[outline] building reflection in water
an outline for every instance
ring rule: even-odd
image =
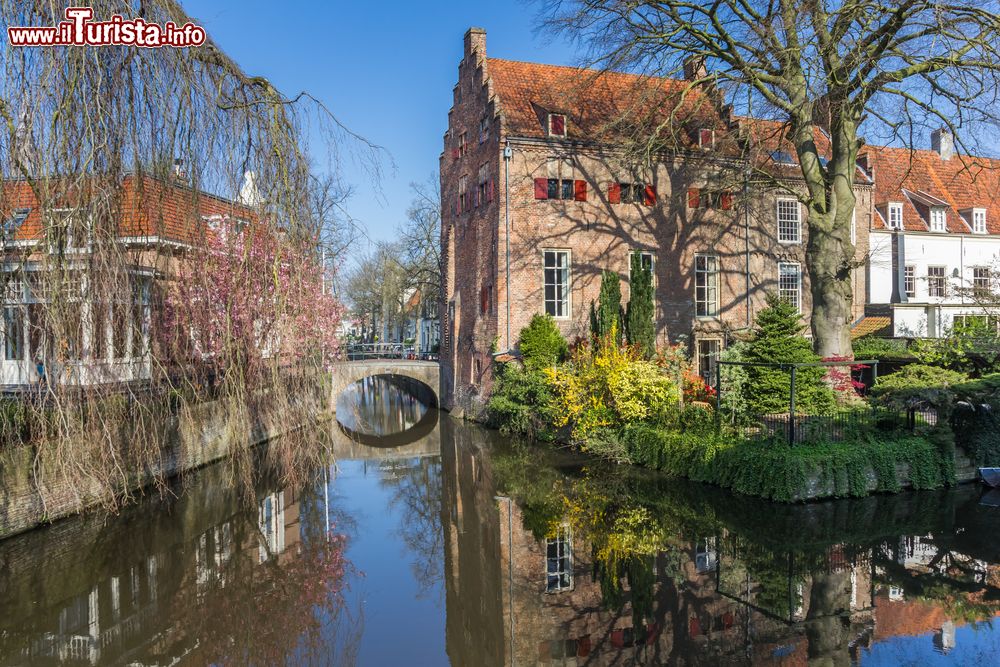
[[[595,464],[553,463],[549,457],[502,445],[488,453],[475,429],[446,424],[456,435],[443,438],[445,561],[448,653],[453,664],[530,665],[702,664],[706,665],[885,664],[883,648],[905,651],[919,665],[930,650],[955,656],[963,627],[979,627],[1000,613],[1000,557],[990,540],[963,539],[970,530],[1000,529],[1000,516],[976,505],[975,488],[947,493],[875,498],[783,508],[673,480],[653,479],[637,470],[636,479]],[[995,655],[1000,648],[1000,634],[987,630],[967,638],[969,655]],[[913,527],[933,530],[919,536],[892,534]]]
[[[925,664],[937,658],[955,664],[993,664],[1000,653],[1000,633],[990,625],[1000,609],[1000,509],[979,505],[976,487],[785,507],[639,471],[571,458],[544,448],[507,443],[499,434],[445,418],[400,396],[399,385],[377,379],[357,388],[354,426],[389,434],[368,447],[329,424],[337,457],[368,460],[353,483],[369,506],[348,514],[334,478],[289,489],[263,473],[249,504],[233,486],[228,465],[210,467],[188,477],[173,498],[149,500],[114,517],[81,516],[0,543],[0,665],[63,664],[352,664],[363,641],[385,644],[386,628],[359,623],[360,611],[346,607],[340,590],[351,571],[338,530],[368,539],[365,553],[391,554],[393,571],[405,573],[413,585],[365,589],[366,615],[441,613],[445,636],[423,638],[456,665],[774,665]],[[374,534],[366,520],[375,513],[391,526],[386,535]],[[393,656],[430,655],[434,652],[400,645]],[[411,439],[398,448],[381,445],[398,440],[399,429]],[[440,608],[413,602],[442,597]]]

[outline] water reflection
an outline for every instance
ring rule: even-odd
[[[152,498],[115,518],[79,517],[0,543],[0,664],[305,664],[608,665],[616,664],[799,665],[997,664],[1000,634],[994,625],[1000,606],[1000,509],[980,504],[977,487],[788,507],[737,497],[714,489],[505,442],[494,433],[442,417],[395,383],[375,379],[352,392],[354,427],[378,439],[369,447],[330,423],[338,464],[302,489],[281,488],[264,473],[249,505],[231,487],[225,464],[190,475],[171,500]],[[434,414],[432,431],[398,448],[384,446],[401,432],[410,432]]]
[[[377,375],[363,379],[346,388],[338,398],[336,408],[337,420],[346,431],[355,438],[369,436],[370,444],[384,446],[389,444],[378,439],[401,434],[427,421],[436,422],[437,412],[432,408],[434,399],[431,390],[420,382],[404,376]]]

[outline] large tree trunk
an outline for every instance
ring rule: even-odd
[[[853,317],[853,289],[852,280],[853,246],[850,241],[850,231],[852,207],[839,206],[837,218],[846,217],[842,222],[830,220],[835,216],[810,212],[807,260],[812,298],[811,325],[815,350],[822,358],[852,356],[850,328]]]

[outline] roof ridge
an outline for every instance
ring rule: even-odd
[[[576,72],[586,72],[601,75],[613,75],[633,78],[637,79],[669,81],[674,82],[682,82],[686,80],[680,77],[656,76],[646,75],[630,72],[624,72],[616,70],[600,69],[570,65],[562,65],[506,58],[501,58],[490,56],[486,58],[487,62],[495,61],[549,68],[570,70]]]

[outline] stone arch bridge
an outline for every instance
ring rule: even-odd
[[[337,399],[346,388],[352,384],[368,377],[380,375],[391,376],[403,376],[419,381],[428,387],[433,392],[436,408],[439,401],[439,366],[438,362],[382,359],[339,362],[333,365],[332,374],[331,402],[335,411]]]

